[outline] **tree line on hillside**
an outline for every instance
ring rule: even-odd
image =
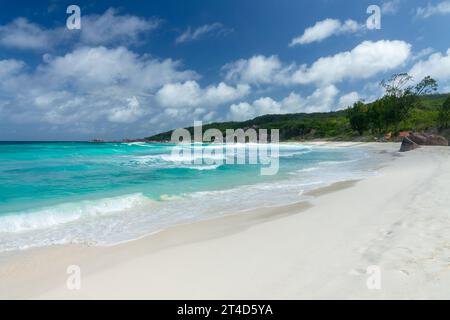
[[[443,130],[441,134],[450,139],[450,132],[449,128],[450,104],[450,94],[432,94],[437,91],[437,82],[430,77],[426,77],[419,84],[414,84],[413,79],[407,74],[398,74],[381,83],[386,95],[374,102],[366,104],[360,101],[345,110],[317,113],[274,114],[264,115],[253,119],[240,122],[232,122],[212,123],[203,125],[203,131],[214,128],[219,130],[225,135],[226,129],[278,129],[280,140],[285,141],[299,141],[317,139],[321,139],[345,141],[351,140],[364,141],[372,141],[389,132],[397,133],[401,131],[414,131],[433,132],[437,129]],[[171,141],[172,130],[144,138],[148,141]],[[190,131],[193,135],[194,127],[186,127]]]
[[[407,121],[411,114],[411,110],[418,108],[423,101],[421,97],[433,94],[437,91],[438,85],[436,81],[428,75],[417,84],[413,85],[413,78],[407,73],[394,74],[390,79],[382,81],[381,85],[385,92],[383,97],[370,104],[366,104],[361,101],[357,102],[351,107],[347,109],[347,115],[351,128],[356,131],[361,135],[370,130],[374,136],[391,131],[398,135],[401,123]],[[445,101],[439,108],[435,121],[438,128],[441,130],[448,128],[450,121],[450,96]]]

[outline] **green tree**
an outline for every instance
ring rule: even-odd
[[[359,102],[354,103],[353,107],[347,109],[347,117],[350,123],[351,128],[356,131],[361,135],[367,130],[370,128],[370,124],[366,106],[363,102],[359,101]]]
[[[447,98],[447,99],[439,109],[438,120],[439,127],[441,130],[449,127],[450,121],[450,97]]]
[[[420,96],[431,94],[437,90],[437,83],[432,77],[428,76],[421,80],[418,84],[412,85],[413,79],[408,73],[401,73],[399,74],[394,74],[390,79],[381,81],[381,85],[384,89],[386,93],[384,97],[384,113],[386,124],[393,126],[396,132],[398,132],[398,128],[401,121],[405,120],[408,116],[411,109],[419,103]]]
[[[371,130],[374,135],[378,135],[382,133],[382,131],[387,131],[387,125],[385,119],[386,118],[385,111],[385,100],[383,99],[378,99],[369,106],[367,115]]]

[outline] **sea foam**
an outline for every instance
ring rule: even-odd
[[[77,202],[73,202],[42,208],[35,210],[26,211],[12,214],[12,213],[0,216],[0,233],[11,233],[35,230],[51,227],[75,221],[84,218],[114,214],[124,212],[128,210],[142,206],[147,206],[153,202],[141,194],[131,194],[122,196],[92,200],[86,200]]]

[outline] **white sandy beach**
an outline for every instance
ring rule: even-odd
[[[51,299],[55,298],[72,299],[262,299],[432,299],[450,299],[450,211],[448,202],[450,198],[450,147],[425,147],[403,154],[396,153],[400,144],[371,144],[372,148],[393,153],[392,160],[384,165],[379,175],[360,181],[340,183],[311,193],[310,201],[284,207],[260,209],[214,220],[170,228],[153,236],[111,247],[63,246],[0,254],[0,298]],[[68,265],[78,265],[81,269],[81,290],[68,290],[66,285],[67,275],[66,270]],[[376,265],[381,269],[381,289],[368,290],[366,268]]]

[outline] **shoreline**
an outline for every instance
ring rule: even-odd
[[[410,184],[404,185],[397,180],[404,175],[400,161],[392,161],[381,168],[382,175],[361,180],[341,182],[311,191],[310,199],[291,205],[254,209],[219,218],[171,227],[150,236],[109,247],[92,247],[81,245],[67,245],[4,253],[0,254],[0,298],[60,298],[67,299],[90,298],[152,298],[156,299],[171,298],[269,298],[361,298],[374,297],[372,292],[361,291],[361,279],[351,285],[347,284],[349,274],[353,280],[365,276],[354,259],[359,260],[343,248],[337,248],[336,261],[319,256],[350,230],[364,238],[368,228],[363,224],[364,233],[350,226],[353,219],[336,220],[335,212],[362,220],[371,220],[376,224],[380,223],[376,218],[358,212],[348,200],[360,203],[360,196],[380,186],[380,180],[387,180],[405,197],[401,190]],[[448,154],[448,149],[432,147],[420,149],[401,157],[415,158],[426,162],[427,173],[435,173],[434,160],[439,160],[439,166],[450,169],[441,162]],[[76,264],[82,268],[83,286],[81,291],[70,291],[65,287],[67,265]],[[322,264],[334,264],[343,259],[351,266],[354,261],[355,267],[343,272],[334,273],[323,269]],[[301,271],[307,269],[318,278],[331,278],[331,287],[320,280],[315,281],[300,277],[293,270]],[[375,298],[392,297],[408,298],[395,290],[384,296],[375,294]],[[320,226],[329,230],[331,221],[335,222],[334,236],[323,234]],[[283,283],[291,277],[298,282],[298,287],[287,285],[283,290]],[[417,187],[418,174],[414,173],[411,178]],[[357,240],[350,238],[343,242],[348,242],[352,247]],[[282,239],[299,241],[298,247]],[[319,252],[312,254],[307,242]],[[410,174],[415,166],[409,163],[407,170]],[[325,243],[314,241],[318,237],[324,237]],[[300,259],[304,255],[312,257],[311,261]],[[387,211],[392,211],[393,205],[388,201]],[[227,255],[232,250],[236,250],[236,257]],[[104,285],[107,278],[118,280]],[[448,297],[443,290],[437,298]],[[304,232],[299,235],[295,233],[296,227]],[[283,265],[280,253],[288,263]],[[337,286],[346,292],[337,292]],[[386,148],[377,145],[381,152]],[[449,280],[448,269],[444,276]],[[209,287],[211,281],[215,284],[214,288]],[[382,210],[384,218],[391,222]],[[267,239],[268,234],[274,238]],[[265,247],[272,248],[266,252]],[[393,277],[397,280],[397,272]],[[267,290],[276,287],[274,291]],[[233,282],[236,286],[230,287]]]
[[[78,261],[82,264],[100,254],[109,259],[109,251],[114,251],[114,255],[129,255],[123,251],[128,251],[138,245],[140,241],[150,242],[150,245],[146,245],[146,253],[155,252],[173,247],[210,240],[223,237],[241,232],[253,226],[288,216],[300,213],[312,207],[310,201],[305,199],[294,203],[276,206],[254,208],[240,211],[223,216],[199,221],[177,224],[141,237],[110,245],[67,244],[0,252],[0,299],[30,298],[34,300],[34,294],[30,296],[21,292],[8,296],[2,296],[7,287],[18,285],[14,279],[10,284],[6,278],[10,270],[19,271],[15,278],[26,279],[26,274],[32,274],[33,270],[32,264],[41,264],[41,256],[54,261],[59,261],[53,268],[60,271],[66,266],[70,265],[71,261]],[[305,194],[307,196],[316,197],[348,188],[356,184],[357,180],[335,182],[330,185],[315,189]],[[53,281],[47,278],[42,282],[57,283],[62,281]],[[33,275],[33,282],[39,280]],[[117,264],[117,256],[113,259]],[[21,268],[21,264],[29,267]],[[24,283],[31,281],[27,279]],[[142,253],[136,252],[140,256]]]
[[[227,172],[221,171],[221,164],[206,169],[204,182],[198,183],[198,188],[189,188],[189,182],[185,187],[184,183],[171,185],[157,184],[166,187],[160,192],[145,181],[150,167],[172,167],[173,156],[165,156],[165,148],[162,156],[152,156],[153,148],[147,157],[147,149],[137,149],[138,153],[129,157],[125,166],[131,166],[130,174],[140,173],[129,180],[130,188],[108,193],[106,189],[102,192],[83,193],[77,194],[78,190],[74,188],[69,189],[70,197],[58,196],[43,201],[28,194],[30,201],[20,201],[20,194],[12,210],[5,209],[6,214],[0,214],[0,252],[20,250],[46,246],[68,244],[95,244],[105,246],[135,240],[160,231],[172,225],[195,222],[265,206],[278,206],[293,203],[302,200],[304,193],[340,180],[358,179],[376,172],[376,163],[365,159],[386,159],[387,155],[379,155],[369,146],[358,144],[332,144],[317,146],[293,143],[280,145],[280,160],[300,154],[312,153],[312,156],[306,155],[305,163],[300,156],[297,165],[292,164],[283,173],[270,179],[261,179],[250,175],[248,181],[231,172],[231,183],[226,180]],[[342,174],[333,169],[342,161],[334,159],[333,153],[352,160],[342,162]],[[189,165],[187,173],[195,179],[196,171],[205,169]],[[322,161],[311,152],[327,153]],[[98,228],[91,222],[97,215],[105,219],[96,219]],[[161,163],[153,164],[155,157],[162,157]],[[221,181],[208,182],[209,176]],[[349,163],[358,161],[359,167]],[[279,191],[274,193],[273,186]],[[137,217],[128,217],[129,213]],[[202,199],[198,204],[195,199]],[[280,171],[284,170],[281,164]],[[360,145],[364,148],[356,148]]]

